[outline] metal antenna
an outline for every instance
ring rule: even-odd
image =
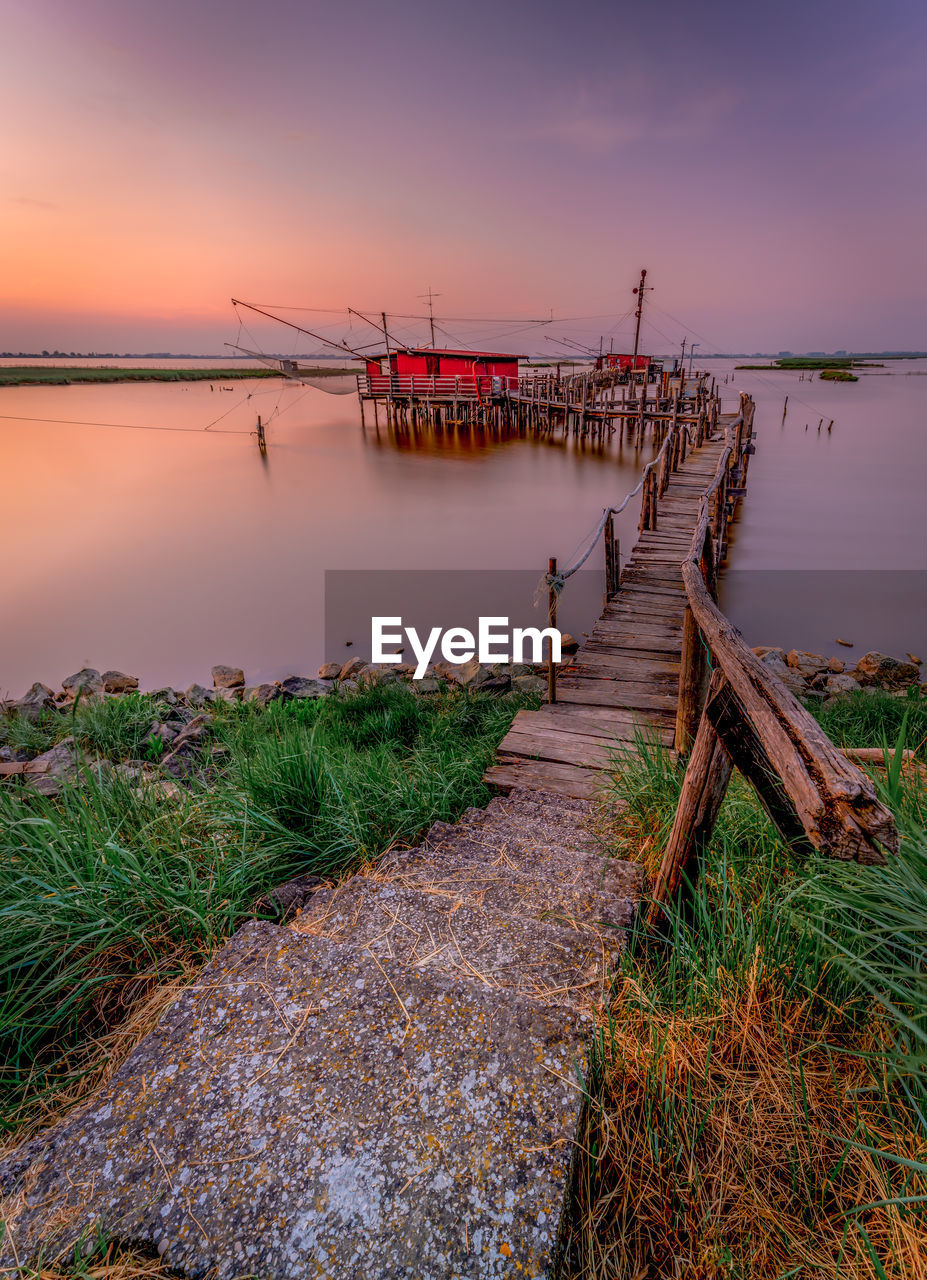
[[[435,348],[435,339],[433,309],[433,298],[444,296],[433,294],[431,286],[429,284],[427,293],[424,295],[418,295],[419,299],[428,301],[431,339],[431,347]]]

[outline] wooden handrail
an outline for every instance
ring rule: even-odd
[[[659,904],[677,891],[702,842],[710,835],[734,764],[754,786],[770,817],[787,841],[806,844],[829,857],[883,864],[886,852],[898,851],[898,834],[893,815],[879,800],[871,779],[837,749],[814,718],[747,645],[741,634],[720,609],[714,597],[714,566],[723,556],[727,518],[723,508],[729,477],[744,480],[755,406],[742,396],[742,413],[728,429],[728,440],[712,480],[701,500],[695,531],[681,568],[686,600],[676,733],[677,751],[691,752],[673,827],[653,891],[649,919],[653,923],[661,916]],[[721,505],[720,522],[711,520],[712,504]],[[713,670],[706,694],[708,666]]]

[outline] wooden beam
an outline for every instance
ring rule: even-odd
[[[684,778],[673,826],[652,892],[646,923],[652,927],[657,924],[663,915],[661,904],[676,896],[685,876],[690,873],[702,848],[709,838],[725,795],[733,767],[731,759],[706,713],[701,718]],[[722,677],[716,672],[709,687],[709,703],[721,687]]]

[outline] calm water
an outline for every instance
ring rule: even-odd
[[[927,505],[923,496],[927,479],[927,361],[888,361],[883,368],[859,370],[856,384],[800,380],[798,373],[736,371],[733,388],[750,392],[757,401],[757,451],[751,462],[747,495],[731,537],[730,570],[723,584],[722,604],[751,642],[794,646],[853,659],[872,647],[900,657],[908,650],[927,658]],[[854,642],[850,650],[836,644],[836,637]],[[786,394],[790,400],[783,424],[783,404]]]
[[[323,573],[329,569],[542,569],[552,553],[568,564],[607,503],[623,498],[650,452],[487,438],[464,433],[397,438],[360,429],[356,398],[262,380],[221,384],[155,384],[0,389],[0,461],[4,478],[3,645],[0,654],[0,689],[17,695],[36,678],[53,684],[83,664],[131,671],[147,686],[205,681],[214,662],[239,662],[251,681],[313,671],[323,658],[368,650],[364,634],[343,654],[324,653]],[[751,463],[749,493],[733,541],[725,604],[752,641],[834,648],[832,635],[898,652],[927,647],[916,575],[903,575],[873,608],[871,593],[856,586],[835,616],[833,570],[925,570],[927,515],[921,493],[927,468],[927,377],[927,362],[902,362],[865,374],[857,384],[800,383],[796,374],[738,372],[723,391],[732,404],[740,388],[757,397],[757,452]],[[579,631],[596,615],[596,580],[565,595],[560,624]],[[252,434],[258,412],[270,423],[268,456],[261,460]],[[618,528],[624,549],[634,541],[637,512],[629,509]],[[815,431],[820,416],[836,419],[832,434]],[[712,365],[723,381],[734,361]],[[785,427],[780,426],[784,394],[791,397]]]

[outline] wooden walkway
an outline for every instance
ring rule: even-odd
[[[680,565],[691,544],[702,495],[714,477],[725,445],[722,429],[714,437],[692,452],[672,475],[660,502],[656,530],[642,532],[621,577],[619,591],[612,596],[572,664],[559,666],[556,703],[535,711],[519,711],[498,750],[497,761],[484,775],[487,782],[499,788],[528,787],[584,798],[594,795],[618,745],[632,741],[635,728],[644,729],[672,747],[677,707],[685,595]],[[721,429],[734,415],[722,415],[718,423]]]

